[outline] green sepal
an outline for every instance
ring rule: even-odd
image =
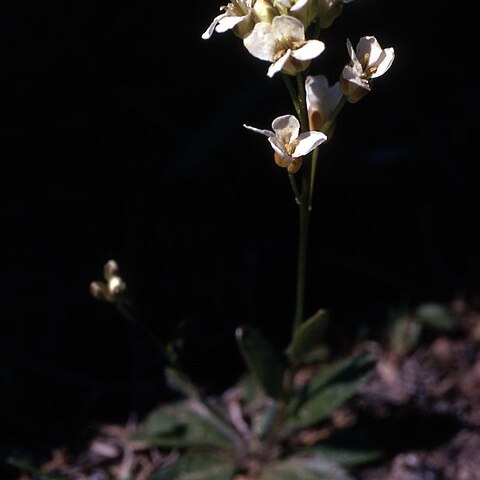
[[[245,362],[249,370],[267,395],[275,399],[280,400],[285,397],[285,393],[283,383],[285,368],[284,362],[274,349],[270,343],[265,340],[258,330],[251,327],[239,327],[236,332],[236,337],[239,348]]]

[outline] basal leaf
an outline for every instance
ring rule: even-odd
[[[269,342],[256,330],[250,327],[242,327],[237,329],[236,336],[239,347],[245,362],[251,373],[256,379],[267,395],[275,399],[282,399],[285,395],[283,387],[284,364],[280,357]]]
[[[293,364],[298,364],[307,359],[309,354],[315,349],[319,347],[319,342],[325,330],[328,323],[328,316],[326,310],[319,310],[312,316],[299,326],[295,332],[291,343],[288,348],[288,353]]]
[[[352,467],[360,465],[367,464],[382,458],[385,453],[378,449],[359,449],[338,447],[329,445],[319,445],[314,447],[302,450],[301,453],[320,460],[334,462],[344,467]]]
[[[194,447],[216,447],[224,449],[233,449],[237,440],[234,432],[216,418],[199,402],[187,400],[161,406],[150,413],[140,426],[134,437],[155,446],[175,448]]]
[[[285,460],[273,463],[265,468],[262,472],[260,480],[353,480],[351,476],[339,465],[331,461],[326,460],[307,455],[300,455],[298,456],[293,456]]]
[[[416,310],[415,315],[418,320],[429,327],[439,330],[452,330],[455,326],[455,319],[452,313],[443,305],[434,303],[423,303]]]
[[[329,417],[334,410],[353,396],[361,385],[370,375],[375,364],[374,358],[369,354],[360,354],[324,367],[311,380],[303,390],[297,394],[289,406],[290,417],[286,423],[285,434],[295,429],[310,426]]]
[[[232,460],[209,454],[186,454],[170,465],[161,469],[150,476],[148,480],[232,480],[235,473],[236,467]]]

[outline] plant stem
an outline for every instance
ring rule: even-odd
[[[308,161],[304,163],[302,179],[301,200],[299,207],[299,229],[296,294],[296,300],[293,330],[294,333],[304,318],[307,255],[310,208],[309,205],[310,192],[311,162]],[[296,75],[297,82],[299,109],[300,114],[299,116],[301,132],[308,132],[308,117],[306,103],[306,99],[305,84],[303,74],[300,73]]]
[[[309,198],[305,191],[302,195],[302,201],[299,207],[299,226],[298,249],[297,274],[296,297],[295,317],[294,318],[293,333],[298,328],[304,319],[305,297],[306,273],[308,240],[309,220],[310,211],[307,199]],[[309,189],[305,186],[307,182],[304,182],[304,191]]]
[[[288,173],[289,179],[291,184],[295,199],[295,203],[296,201],[297,205],[301,205],[301,195],[298,189],[298,186],[297,186],[294,174],[290,173]]]
[[[328,135],[329,131],[330,130],[339,114],[347,102],[347,98],[344,94],[339,101],[333,112],[331,114],[328,119],[323,125],[321,129],[322,132]]]
[[[301,116],[300,106],[298,97],[297,92],[296,92],[294,87],[290,76],[284,73],[282,73],[282,77],[289,93],[296,112],[297,116]]]
[[[214,408],[203,395],[198,388],[188,377],[183,371],[175,358],[169,352],[163,343],[148,325],[143,321],[137,309],[130,298],[126,297],[115,304],[120,313],[130,322],[140,327],[151,339],[159,349],[167,364],[166,372],[176,384],[178,389],[188,397],[198,402],[221,424],[224,431],[237,443],[239,442],[243,444],[243,438],[234,425],[232,425],[218,409]]]
[[[325,134],[329,136],[330,131],[334,124],[339,114],[345,105],[347,101],[347,96],[342,96],[337,105],[333,111],[330,115],[328,119],[323,125],[320,131]],[[313,194],[315,182],[315,177],[317,168],[318,158],[318,151],[319,153],[318,146],[314,151],[312,157],[312,162],[310,181],[309,207],[311,210]]]

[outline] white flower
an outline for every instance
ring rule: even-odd
[[[342,12],[344,4],[349,3],[354,0],[317,0],[317,4],[318,20],[321,28],[327,28],[331,26],[333,22]]]
[[[306,99],[310,130],[321,131],[323,126],[328,120],[342,98],[342,93],[338,82],[330,86],[326,75],[318,75],[314,76],[307,76],[305,81]]]
[[[281,14],[289,15],[299,19],[303,23],[305,27],[308,27],[318,14],[317,4],[317,0],[274,0],[273,5],[277,10]]]
[[[292,115],[285,115],[277,118],[272,122],[272,127],[273,131],[259,129],[246,125],[244,127],[255,132],[265,135],[273,148],[275,162],[280,166],[288,169],[289,173],[295,173],[301,167],[302,161],[302,157],[313,150],[327,139],[326,135],[321,132],[311,131],[303,133],[299,135],[300,128],[300,124],[297,118]]]
[[[365,36],[360,39],[355,51],[349,39],[347,39],[347,48],[351,59],[351,63],[345,66],[342,72],[341,77],[340,84],[342,92],[347,96],[349,102],[354,103],[359,100],[371,90],[371,80],[382,75],[389,69],[393,62],[394,58],[394,49],[390,47],[383,50],[374,36]]]
[[[209,27],[202,35],[203,40],[211,37],[214,31],[222,33],[235,28],[235,31],[241,38],[250,32],[253,27],[254,23],[252,8],[252,4],[253,0],[236,0],[219,8],[225,12],[214,18],[214,19]]]
[[[104,274],[105,282],[91,282],[90,287],[90,291],[93,296],[100,300],[115,303],[126,290],[126,285],[120,276],[118,266],[115,260],[109,260],[104,267]]]
[[[278,14],[269,0],[234,0],[225,6],[219,8],[225,12],[215,17],[206,31],[202,35],[202,39],[209,39],[212,35],[214,31],[222,33],[228,30],[233,30],[234,34],[241,38],[243,38],[250,33],[256,23],[260,21],[272,22],[273,17]]]
[[[292,75],[304,70],[309,66],[311,60],[321,54],[325,47],[324,43],[318,40],[305,40],[305,33],[304,26],[301,21],[296,18],[285,15],[281,15],[273,18],[272,23],[262,22],[257,23],[252,31],[248,36],[244,38],[244,45],[253,56],[262,60],[272,62],[267,74],[270,78],[276,73],[280,71]]]

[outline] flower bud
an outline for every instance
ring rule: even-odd
[[[272,4],[271,0],[256,0],[253,7],[253,11],[257,21],[271,23],[273,19],[277,14],[277,12]]]
[[[106,284],[99,282],[91,282],[90,285],[90,292],[92,296],[99,300],[104,301],[109,301],[107,297]]]
[[[342,12],[344,4],[343,0],[317,0],[318,15],[317,20],[321,28],[325,29],[330,27],[334,21]]]
[[[90,283],[90,294],[99,300],[114,303],[120,300],[120,299],[126,290],[126,284],[119,275],[119,271],[117,263],[113,260],[109,260],[104,266],[103,272],[105,281],[103,282],[96,281]]]

